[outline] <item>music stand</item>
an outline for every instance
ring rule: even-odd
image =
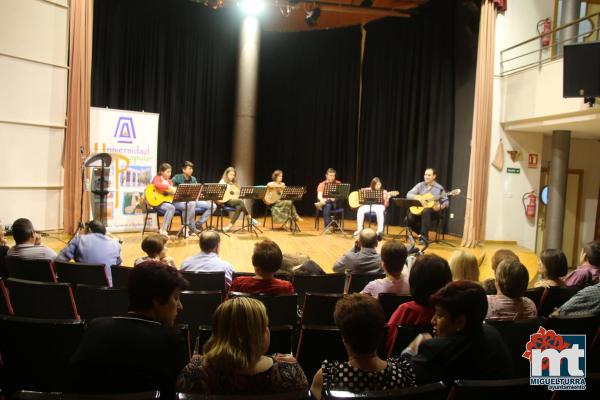
[[[405,224],[404,228],[407,241],[408,241],[409,236],[412,240],[412,231],[408,223],[408,208],[415,206],[421,206],[420,201],[412,199],[402,198],[394,198],[392,201],[398,208],[404,211],[405,219]],[[394,235],[393,240],[401,237],[401,231],[395,237]]]
[[[260,200],[264,199],[266,193],[267,187],[265,186],[242,186],[240,189],[240,193],[239,198],[242,199]],[[247,222],[248,226],[247,228],[249,233],[254,233],[258,238],[258,234],[256,231],[263,233],[261,229],[253,225],[251,215],[244,215],[244,221]],[[242,223],[242,228],[235,230],[234,233],[244,229],[245,223]]]
[[[334,198],[334,207],[338,208],[335,203],[339,200],[343,200],[347,199],[350,191],[350,184],[346,183],[332,183],[326,182],[324,186],[323,198]],[[335,218],[333,213],[331,220],[324,230],[321,234],[325,232],[331,227],[336,227],[343,232],[345,238],[345,232]]]
[[[205,200],[211,202],[211,210],[215,209],[214,208],[214,203],[223,199],[225,193],[227,189],[227,184],[209,183],[205,183],[199,197],[199,200]],[[212,219],[213,215],[211,211],[210,221],[210,225],[209,229],[213,229],[212,223]],[[230,236],[222,230],[222,222],[220,231],[227,236]],[[217,229],[218,227],[218,223],[219,219],[217,219]]]
[[[294,206],[294,202],[301,200],[303,196],[306,192],[306,186],[286,186],[283,190],[280,200],[289,200],[292,202],[287,219],[284,222],[281,226],[285,226],[289,221],[291,233],[294,234],[297,232],[300,232],[300,230],[296,220],[292,216],[292,210]]]
[[[183,216],[183,223],[180,229],[177,234],[177,237],[181,235],[186,239],[189,229],[195,232],[195,226],[192,230],[188,223],[188,212],[187,210],[189,202],[197,200],[202,190],[202,184],[198,183],[199,184],[181,184],[176,187],[176,191],[173,198],[172,203],[184,202],[185,206]]]

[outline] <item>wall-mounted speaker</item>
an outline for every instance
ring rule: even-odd
[[[563,97],[600,97],[600,42],[585,43],[568,45],[564,45],[563,78]]]

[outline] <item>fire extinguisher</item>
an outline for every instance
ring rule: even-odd
[[[537,196],[534,190],[530,192],[526,193],[522,196],[522,201],[524,208],[526,217],[529,219],[533,219],[535,217],[537,204]]]
[[[541,38],[542,46],[548,46],[550,43],[550,34],[549,34],[552,29],[551,22],[550,18],[546,18],[539,21],[538,20],[537,26],[537,30],[540,35],[542,35]]]

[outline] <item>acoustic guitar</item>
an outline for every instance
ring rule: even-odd
[[[223,204],[233,199],[239,199],[240,192],[240,188],[237,186],[233,184],[229,184],[225,193],[222,200],[216,202],[222,204]]]
[[[281,199],[283,192],[284,187],[267,187],[267,190],[264,197],[263,202],[267,205],[271,205],[276,203]]]
[[[439,199],[434,199],[434,195],[431,193],[427,193],[422,195],[416,195],[414,200],[423,200],[427,203],[423,206],[413,206],[409,208],[410,212],[414,215],[421,215],[425,208],[432,208],[439,203]],[[456,189],[449,192],[445,194],[449,197],[458,195],[462,192],[460,189]]]
[[[164,203],[168,203],[172,202],[173,198],[173,194],[164,193],[156,189],[156,187],[152,184],[146,185],[145,194],[145,199],[147,204],[153,207],[157,207]]]
[[[350,207],[354,209],[358,208],[362,205],[359,201],[359,191],[354,191],[349,194],[348,201]],[[390,198],[399,195],[399,191],[391,191],[387,193],[389,199]]]

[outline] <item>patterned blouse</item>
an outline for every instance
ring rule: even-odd
[[[192,358],[186,367],[180,372],[176,386],[178,391],[189,393],[244,395],[255,395],[304,391],[308,391],[308,384],[307,379],[302,369],[297,362],[291,362],[277,361],[273,356],[273,365],[266,371],[253,375],[248,375],[215,371],[203,365],[202,356],[197,355]]]
[[[330,362],[326,360],[322,363],[323,383],[323,392],[326,390],[346,390],[356,393],[360,393],[366,391],[376,391],[398,389],[415,386],[415,375],[411,364],[406,360],[402,358],[391,357],[387,361],[387,366],[384,370],[377,372],[364,371],[353,367],[347,362],[334,361]]]

